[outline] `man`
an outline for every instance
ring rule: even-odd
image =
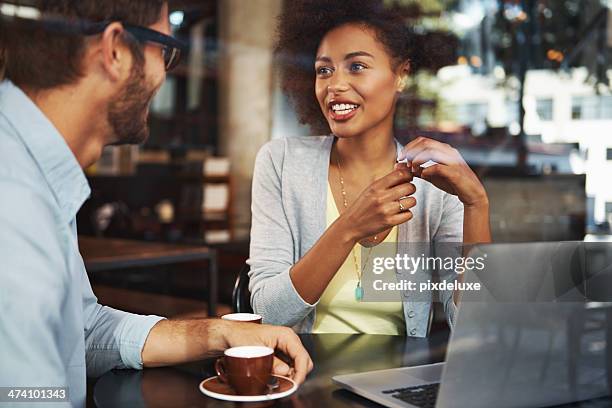
[[[67,387],[71,406],[84,406],[86,390],[85,375],[96,375],[113,368],[139,368],[175,364],[210,356],[230,346],[260,344],[278,349],[292,359],[292,367],[279,360],[275,360],[275,371],[302,382],[313,363],[291,329],[246,323],[232,323],[216,319],[166,320],[160,317],[134,315],[99,305],[91,289],[78,248],[75,215],[91,192],[82,169],[97,161],[105,145],[143,142],[148,134],[146,120],[150,101],[165,79],[165,70],[175,63],[176,44],[169,35],[167,3],[163,0],[48,0],[41,3],[42,13],[36,21],[0,21],[5,27],[5,78],[0,87],[0,387]]]

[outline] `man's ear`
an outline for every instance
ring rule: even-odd
[[[113,22],[107,26],[102,35],[100,43],[102,58],[102,64],[105,71],[113,81],[119,81],[127,74],[129,74],[132,61],[132,56],[130,51],[123,38],[125,32],[121,23],[117,22]]]

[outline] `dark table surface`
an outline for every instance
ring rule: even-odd
[[[132,240],[100,238],[79,236],[79,248],[89,273],[101,270],[109,270],[133,267],[157,265],[202,260],[208,260],[215,257],[215,251],[205,246],[170,244]]]
[[[302,340],[309,351],[315,364],[315,368],[306,381],[293,395],[282,400],[259,404],[253,403],[249,404],[225,402],[212,399],[200,393],[198,386],[202,380],[214,374],[213,360],[166,368],[146,369],[142,371],[126,370],[117,370],[107,373],[98,380],[94,389],[94,401],[99,408],[142,407],[224,407],[242,406],[251,408],[267,406],[304,408],[347,407],[379,407],[379,405],[340,388],[332,382],[332,376],[363,371],[425,364],[443,361],[445,355],[448,333],[443,331],[434,334],[428,338],[408,338],[400,336],[327,334],[321,335],[301,335]],[[595,408],[612,406],[612,400],[607,399],[568,405],[563,407],[585,407]]]

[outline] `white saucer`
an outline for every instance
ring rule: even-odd
[[[217,376],[211,377],[202,381],[199,385],[199,388],[202,393],[210,397],[226,401],[241,402],[257,402],[274,400],[289,396],[297,390],[297,384],[291,379],[283,376],[273,375],[278,379],[280,386],[276,389],[266,394],[250,396],[236,395],[235,391],[228,385],[220,382]]]

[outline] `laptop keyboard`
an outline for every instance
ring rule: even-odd
[[[434,408],[440,384],[441,383],[434,383],[432,384],[394,389],[382,391],[385,394],[389,394],[393,397],[418,407],[425,408]]]

